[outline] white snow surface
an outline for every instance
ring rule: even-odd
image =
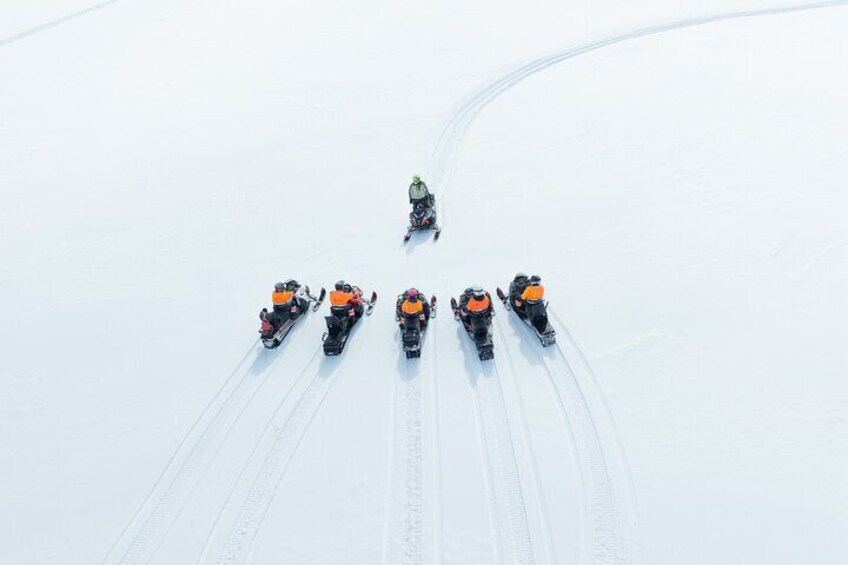
[[[684,2],[363,2],[5,0],[0,15],[0,564],[356,563],[839,564],[848,562],[848,355],[843,336],[848,316],[848,161],[848,8],[840,1],[805,5],[766,1]],[[274,282],[290,276],[318,289],[342,277],[381,297],[338,359],[321,355],[322,314],[309,314],[274,352],[256,343],[257,318]],[[495,320],[495,360],[481,363],[448,309],[449,298],[471,284],[505,286],[517,270],[543,275],[559,345],[546,349],[499,303]],[[411,284],[441,300],[419,361],[404,359],[393,319],[394,297]],[[408,178],[419,171],[439,198],[442,240],[417,235],[404,247]]]

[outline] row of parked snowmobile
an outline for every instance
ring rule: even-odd
[[[308,287],[292,279],[276,284],[272,296],[272,309],[263,308],[259,316],[262,323],[260,332],[263,345],[270,350],[278,347],[299,320],[309,312],[317,311],[329,295],[323,287],[316,297]],[[354,327],[361,318],[371,314],[377,300],[377,293],[373,291],[368,299],[359,287],[340,279],[329,294],[330,304],[330,314],[325,317],[327,328],[322,337],[324,353],[329,356],[341,354]],[[544,290],[540,277],[518,273],[510,284],[508,293],[497,287],[497,296],[507,310],[513,311],[537,336],[544,348],[556,342],[555,332],[548,319]],[[459,298],[451,298],[451,309],[456,320],[460,321],[475,346],[480,360],[492,359],[494,355],[492,327],[493,305],[491,295],[480,286],[466,288]],[[437,312],[437,300],[435,296],[428,298],[414,287],[397,296],[395,315],[399,328],[402,347],[408,359],[420,357],[423,340],[427,328]]]

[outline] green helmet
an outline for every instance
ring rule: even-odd
[[[413,174],[412,180],[413,184],[419,184],[421,181],[420,175],[416,174],[414,176]]]

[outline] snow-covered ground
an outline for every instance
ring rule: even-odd
[[[527,2],[329,3],[8,0],[0,6],[0,310],[0,563],[646,563],[846,563],[848,512],[848,356],[841,337],[848,315],[848,228],[845,222],[848,132],[848,8],[836,1],[797,11],[790,2]],[[275,281],[292,276],[316,288],[344,277],[381,297],[339,359],[320,353],[321,314],[308,316],[276,352],[256,344],[257,317]],[[519,270],[542,274],[558,331],[559,347],[545,349],[499,305],[495,323],[495,361],[481,364],[447,308],[448,298],[472,283],[502,287]],[[440,297],[442,308],[417,362],[402,358],[392,310],[394,296],[410,284]],[[418,236],[403,248],[408,178],[420,171],[439,198],[445,233],[437,244]]]

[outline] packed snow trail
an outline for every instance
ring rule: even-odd
[[[208,537],[200,560],[213,559],[216,531],[219,527],[230,524],[220,539],[222,543],[216,561],[220,563],[245,563],[249,559],[279,484],[287,472],[312,421],[337,378],[336,373],[346,358],[354,356],[367,337],[367,332],[361,329],[361,324],[369,325],[364,318],[354,327],[350,337],[355,343],[340,356],[327,357],[321,355],[322,347],[318,348],[289,391],[281,400],[254,448],[231,491]],[[300,389],[291,403],[287,402],[291,392]],[[271,444],[266,449],[265,444],[268,439]],[[259,470],[251,471],[258,464]],[[283,409],[292,404],[287,412]]]
[[[267,354],[264,348],[257,348],[258,338],[253,343],[190,429],[177,448],[152,489],[112,547],[105,559],[105,563],[146,563],[151,559],[188,499],[231,431],[255,396],[268,380],[280,358],[279,353],[269,366],[261,369],[262,375],[261,379],[251,379],[259,360]],[[243,371],[239,371],[254,351],[257,355],[254,365]],[[289,337],[293,340],[297,327]]]
[[[443,537],[441,476],[442,471],[441,464],[441,455],[439,409],[439,396],[437,362],[437,340],[438,332],[437,325],[433,324],[432,344],[431,349],[432,359],[429,365],[429,405],[431,448],[432,452],[431,461],[430,499],[432,504],[433,538],[433,562],[437,565],[442,563],[444,558],[442,541]]]
[[[700,26],[720,21],[759,16],[773,15],[848,5],[848,0],[829,0],[824,2],[807,3],[790,6],[758,9],[695,17],[643,27],[633,31],[598,40],[550,54],[523,65],[477,91],[455,111],[440,135],[425,171],[425,177],[432,181],[431,185],[437,195],[437,209],[440,226],[445,226],[446,194],[450,188],[457,154],[464,135],[478,114],[496,98],[526,78],[563,61],[621,42],[689,27]]]
[[[441,543],[441,496],[440,485],[441,473],[437,371],[437,324],[434,318],[427,327],[422,358],[406,360],[402,348],[398,349],[399,361],[404,367],[395,378],[393,397],[393,432],[390,438],[390,462],[383,560],[387,564],[402,563],[406,565],[419,564],[426,562],[441,563],[443,559]],[[425,530],[432,529],[432,538],[425,541]],[[429,513],[425,508],[426,501],[430,503]],[[429,540],[431,552],[424,546]]]
[[[568,340],[567,355],[558,342],[552,349],[538,351],[547,373],[550,385],[563,419],[569,426],[577,448],[577,454],[584,484],[591,530],[584,534],[594,563],[639,563],[639,524],[638,507],[631,473],[613,421],[600,389],[596,386],[591,368],[574,341]],[[568,331],[549,306],[548,312],[558,323],[557,328],[564,336]],[[528,338],[535,337],[520,321],[515,321],[522,326]],[[569,360],[580,358],[582,367],[578,367]]]
[[[389,449],[392,454],[389,478],[383,563],[401,563],[408,565],[423,563],[423,483],[424,465],[423,442],[423,409],[422,378],[432,378],[433,355],[435,351],[434,340],[429,340],[432,345],[426,346],[427,336],[425,336],[425,350],[421,358],[407,360],[401,347],[398,351],[400,362],[406,364],[400,374],[394,376],[395,383],[393,397],[393,432]],[[426,332],[434,330],[435,324],[431,323]],[[426,365],[429,370],[421,371],[422,365]]]
[[[499,343],[499,348],[507,362],[510,377],[502,383],[502,389],[506,390],[506,396],[512,400],[512,412],[515,416],[516,426],[520,432],[516,445],[521,447],[520,458],[526,468],[527,480],[523,483],[529,486],[524,491],[529,493],[533,500],[537,516],[528,517],[531,525],[535,525],[535,539],[539,540],[545,551],[546,563],[557,564],[557,560],[553,543],[553,532],[544,489],[532,439],[529,432],[525,404],[517,381],[521,378],[516,368],[516,364],[510,349],[509,340],[504,337],[502,323],[495,315],[495,342]]]
[[[471,379],[473,409],[477,423],[478,438],[485,469],[485,478],[489,500],[493,547],[498,563],[535,564],[535,558],[523,489],[518,469],[515,446],[504,399],[501,378],[494,360],[480,361],[476,349],[460,323],[458,333],[462,341],[463,353],[475,369]]]

